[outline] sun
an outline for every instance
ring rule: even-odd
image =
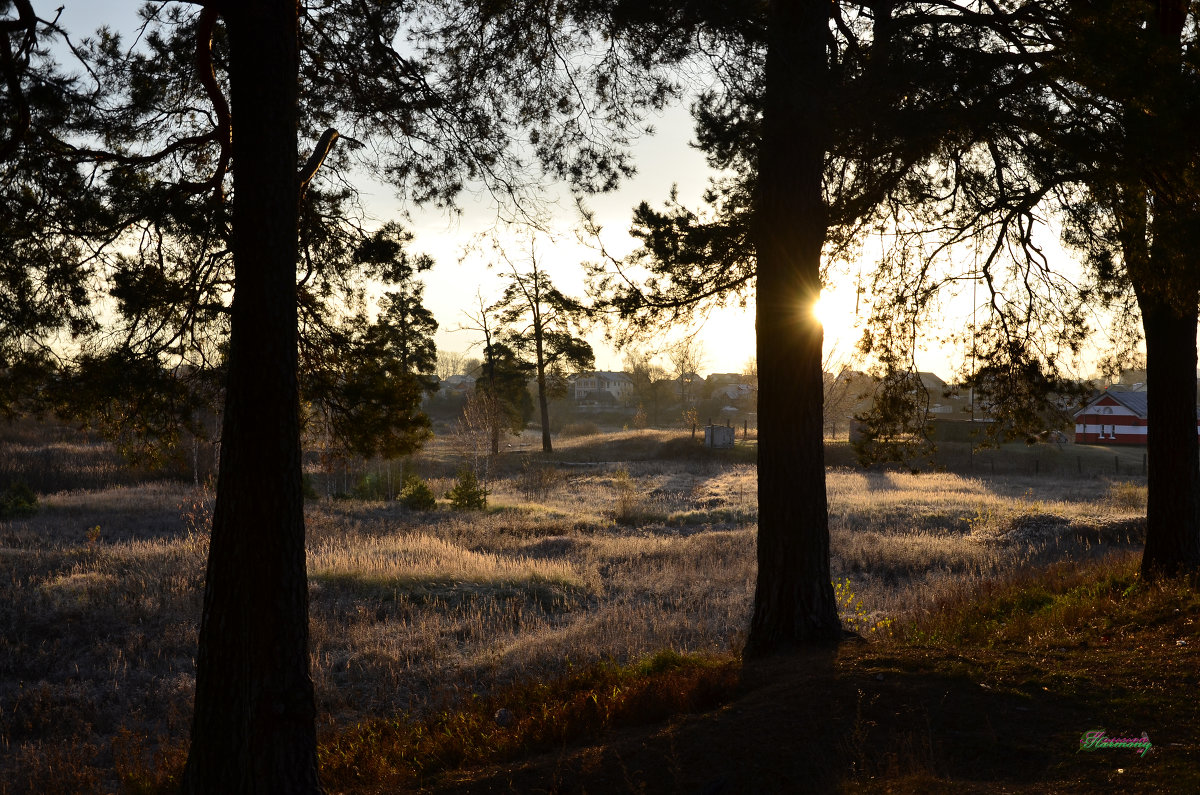
[[[813,314],[822,326],[827,347],[842,347],[853,344],[860,321],[857,297],[854,289],[841,289],[826,287],[822,292],[820,298],[813,307]]]
[[[836,321],[834,303],[827,293],[823,293],[814,305],[812,310],[814,315],[823,328],[827,329],[832,325],[836,325]]]

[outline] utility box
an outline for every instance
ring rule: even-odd
[[[731,448],[734,446],[735,434],[734,428],[728,426],[716,425],[708,425],[705,429],[705,446],[711,448],[719,449],[724,448]]]

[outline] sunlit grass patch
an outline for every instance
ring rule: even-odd
[[[545,579],[536,574],[520,579],[512,577],[493,579],[483,582],[434,578],[384,578],[362,577],[349,573],[309,576],[314,589],[325,589],[335,594],[344,594],[354,599],[378,601],[385,603],[403,599],[407,605],[439,611],[455,611],[462,617],[492,605],[506,605],[515,600],[536,605],[547,615],[573,610],[588,593],[580,583],[559,579]]]
[[[1148,489],[1145,484],[1139,484],[1128,481],[1109,483],[1107,494],[1107,501],[1115,510],[1128,512],[1141,513],[1146,511]]]
[[[568,561],[504,555],[470,550],[440,538],[420,533],[388,536],[360,536],[340,539],[328,538],[309,552],[308,570],[311,581],[359,585],[372,590],[392,590],[417,591],[430,588],[496,586],[555,585],[573,589],[585,589],[590,585],[576,567]]]
[[[1006,556],[1001,552],[971,537],[914,530],[905,532],[898,528],[866,529],[835,527],[832,532],[831,544],[837,568],[850,574],[866,574],[893,583],[928,571],[947,572],[983,572],[1002,563]]]
[[[71,607],[79,609],[86,609],[88,605],[104,598],[108,591],[120,585],[116,575],[92,571],[61,574],[41,584],[41,590],[51,604],[57,607]]]
[[[540,503],[521,499],[505,499],[502,492],[501,500],[491,501],[480,517],[492,521],[492,526],[512,530],[522,530],[532,534],[542,534],[548,530],[559,531],[562,527],[583,526],[608,526],[613,522],[605,511],[593,510],[587,503],[564,501],[553,503],[544,502]]]
[[[661,454],[665,446],[674,446],[678,444],[677,439],[686,439],[686,436],[677,431],[643,429],[604,434],[600,436],[580,436],[561,439],[556,442],[555,459],[564,460],[602,461],[623,460],[654,457]]]
[[[744,524],[757,522],[757,510],[738,507],[717,507],[706,510],[698,510],[675,512],[668,516],[666,523],[671,526],[681,526],[715,524]]]
[[[194,491],[193,487],[175,482],[163,481],[93,490],[83,489],[58,492],[44,496],[41,501],[44,510],[69,513],[78,512],[134,511],[143,512],[150,510],[173,510],[179,503],[181,496]]]

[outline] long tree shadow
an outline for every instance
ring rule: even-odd
[[[1161,716],[1133,707],[1121,688],[1095,689],[1064,687],[1060,676],[1032,661],[1018,684],[989,683],[964,659],[961,673],[936,670],[908,652],[901,658],[888,658],[851,643],[840,650],[806,651],[746,666],[742,695],[718,711],[675,719],[670,725],[615,733],[586,748],[568,749],[491,771],[436,791],[487,792],[629,792],[746,793],[869,791],[925,792],[1098,791],[1115,786],[1134,791],[1171,791],[1176,771],[1194,769],[1196,749],[1165,744],[1176,731]],[[1110,736],[1140,736],[1143,731],[1159,746],[1143,758],[1136,749],[1104,749],[1081,754],[1080,737],[1089,730],[1106,730]]]

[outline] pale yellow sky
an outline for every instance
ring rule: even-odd
[[[498,261],[482,250],[459,262],[464,246],[493,226],[495,211],[487,202],[469,198],[463,202],[462,218],[451,221],[436,212],[415,213],[410,227],[416,236],[413,248],[431,254],[439,263],[425,279],[427,303],[442,324],[437,339],[439,348],[462,351],[478,340],[469,333],[450,331],[463,323],[461,312],[474,306],[476,288],[482,291],[485,301],[498,296],[503,284],[502,271],[486,267],[489,261]],[[652,121],[657,133],[638,142],[635,151],[638,173],[614,193],[589,197],[585,200],[601,227],[604,246],[615,257],[631,252],[636,242],[628,234],[634,206],[642,200],[661,206],[675,184],[681,201],[696,208],[710,173],[701,154],[687,145],[691,137],[691,120],[686,107],[677,106]],[[538,238],[539,258],[560,290],[581,297],[584,291],[583,262],[600,260],[598,252],[580,242],[575,232],[578,222],[573,201],[565,191],[548,194],[556,200],[555,239]],[[708,364],[706,371],[739,372],[754,352],[753,308],[715,311],[700,333]],[[622,354],[604,342],[602,332],[590,334],[600,369],[620,369]]]
[[[438,264],[425,278],[427,303],[441,324],[436,343],[443,350],[466,351],[475,340],[468,331],[453,332],[464,320],[462,312],[476,306],[476,290],[488,300],[499,296],[501,277],[486,267],[486,258],[476,255],[459,263],[464,248],[474,236],[493,226],[496,210],[487,200],[465,195],[462,200],[463,216],[452,221],[438,212],[415,212],[407,225],[416,235],[414,250],[431,254]],[[633,207],[642,199],[659,206],[676,184],[681,202],[696,208],[710,173],[700,153],[690,147],[692,123],[684,102],[651,121],[658,134],[638,142],[635,151],[638,173],[613,193],[586,200],[604,229],[604,243],[611,253],[619,255],[629,252],[635,243],[627,234]],[[714,313],[698,335],[705,350],[706,372],[739,372],[754,351],[753,304]],[[576,295],[583,294],[582,262],[598,257],[576,241],[573,232],[576,221],[572,199],[564,191],[557,195],[561,209],[556,215],[557,243],[538,242],[543,261],[559,288]],[[855,310],[855,279],[841,277],[827,293],[821,313],[826,326],[826,349],[836,359],[851,355],[868,311],[865,302]],[[104,23],[121,30],[132,30],[141,0],[66,0],[61,22],[76,38]],[[962,355],[938,343],[931,337],[918,356],[918,366],[949,378],[962,361]],[[403,209],[388,187],[363,183],[367,208],[379,221],[396,218]],[[970,319],[970,301],[948,301],[941,319],[948,327],[961,329]],[[591,336],[600,369],[620,369],[622,355],[605,344],[599,331]],[[51,16],[62,0],[50,3],[34,0],[37,12]]]

